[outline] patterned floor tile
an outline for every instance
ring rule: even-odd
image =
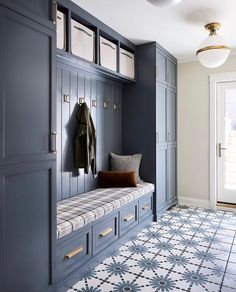
[[[124,291],[131,292],[149,292],[154,291],[169,292],[173,291],[198,292],[231,292],[236,291],[236,217],[232,212],[220,211],[214,212],[210,210],[195,207],[175,206],[171,210],[167,211],[157,223],[153,223],[147,228],[141,231],[130,241],[125,244],[112,256],[107,258],[93,270],[84,273],[84,278],[68,289],[67,292],[120,292]]]

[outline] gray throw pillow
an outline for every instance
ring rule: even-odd
[[[138,183],[142,182],[141,178],[140,180],[139,171],[140,164],[141,162],[142,154],[126,155],[117,155],[113,153],[110,153],[111,162],[110,160],[111,170],[114,171],[135,171],[136,181]]]

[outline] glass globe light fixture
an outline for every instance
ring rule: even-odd
[[[167,7],[179,4],[179,3],[183,1],[181,0],[146,0],[149,2],[153,5],[160,7]]]
[[[196,53],[197,56],[200,63],[204,66],[208,68],[215,68],[220,66],[226,61],[228,57],[230,52],[230,48],[226,43],[226,42],[221,36],[217,35],[217,31],[221,26],[221,24],[217,22],[213,22],[215,23],[210,23],[205,26],[206,29],[210,31],[210,32],[209,36],[202,41],[200,45],[200,47]]]

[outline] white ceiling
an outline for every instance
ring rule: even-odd
[[[181,61],[186,61],[195,57],[195,53],[201,40],[208,35],[203,26],[210,22],[217,21],[222,23],[222,27],[219,34],[226,38],[232,49],[232,53],[236,53],[236,0],[184,0],[177,6],[165,8],[159,8],[152,5],[145,0],[72,0],[77,4],[127,38],[136,44],[141,44],[150,41],[157,41]]]

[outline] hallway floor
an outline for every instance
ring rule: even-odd
[[[174,291],[194,291],[199,292],[203,291],[214,292],[218,291],[229,292],[236,291],[236,215],[230,212],[220,211],[215,212],[200,208],[180,206],[176,206],[170,210],[156,223],[152,223],[149,228],[145,229],[119,249],[115,255],[108,258],[100,264],[93,270],[84,274],[84,279],[75,284],[68,292],[107,292],[111,291],[118,292],[133,292],[142,291],[146,292],[157,291],[165,292]]]

